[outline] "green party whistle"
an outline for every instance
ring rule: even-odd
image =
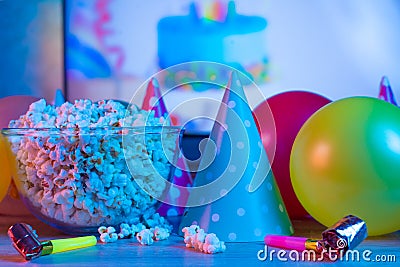
[[[23,223],[18,223],[11,226],[8,231],[8,235],[12,241],[14,248],[23,256],[25,260],[31,260],[40,256],[63,252],[78,249],[92,246],[96,245],[97,241],[96,236],[89,236],[70,238],[60,239],[40,242],[36,233],[35,233],[30,225]]]

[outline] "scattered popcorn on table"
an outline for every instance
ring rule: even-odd
[[[8,124],[10,128],[48,128],[70,130],[68,135],[35,132],[35,136],[10,137],[9,141],[18,163],[18,174],[27,195],[32,198],[31,202],[43,215],[61,222],[80,226],[117,225],[124,221],[130,224],[137,223],[139,218],[158,201],[147,194],[138,185],[160,196],[166,187],[164,180],[156,178],[160,174],[165,177],[169,173],[170,164],[166,158],[172,158],[175,152],[176,138],[172,136],[161,137],[154,135],[129,135],[124,147],[121,134],[94,134],[85,133],[84,128],[135,126],[162,126],[164,121],[154,117],[154,111],[144,111],[133,105],[127,108],[118,102],[110,100],[94,103],[89,100],[77,100],[73,104],[67,102],[58,107],[47,105],[43,99],[31,104],[26,114]],[[124,225],[119,236],[127,237],[144,229],[141,225],[138,229],[129,229]],[[152,229],[154,224],[160,225],[160,218],[149,216],[148,224]],[[107,233],[113,236],[108,240],[114,240],[116,233]],[[167,155],[159,152],[163,149]]]
[[[226,247],[223,241],[220,241],[217,236],[213,233],[206,235],[205,240],[203,246],[203,252],[210,253],[210,254],[215,253],[221,252],[225,251]]]
[[[155,227],[147,228],[143,223],[139,222],[140,223],[130,225],[126,223],[120,223],[120,233],[116,234],[115,228],[113,227],[100,226],[98,229],[100,236],[100,240],[105,243],[110,242],[114,242],[116,241],[115,237],[121,239],[131,238],[136,237],[140,244],[145,245],[151,245],[155,241],[159,241],[168,239],[172,230],[172,227],[165,218],[156,213],[151,217],[153,224],[151,225]],[[113,237],[112,241],[109,241],[110,238],[108,236]]]
[[[128,225],[130,224],[122,223],[120,226],[120,233],[118,233],[118,237],[121,239],[126,238],[130,238],[132,235],[132,231],[130,226]]]
[[[149,245],[153,244],[154,240],[153,242],[154,233],[149,229],[145,229],[143,230],[142,230],[138,233],[137,233],[136,237],[140,244],[145,245]]]
[[[213,253],[224,252],[226,249],[225,243],[219,240],[217,236],[213,233],[209,234],[206,234],[203,229],[196,225],[192,225],[189,227],[185,227],[181,230],[184,234],[184,240],[186,247],[193,248],[204,253],[213,254]]]
[[[141,223],[137,223],[139,224],[133,224],[131,225],[131,229],[132,235],[134,235],[142,230],[146,229],[146,227]]]
[[[107,233],[107,230],[108,228],[104,226],[100,226],[98,229],[99,234]]]
[[[156,228],[154,227],[164,228],[168,231],[171,232],[172,230],[172,225],[170,225],[168,221],[162,216],[159,215],[159,213],[153,213],[149,218],[145,218],[144,221],[144,222],[148,228]]]
[[[118,240],[118,235],[114,232],[116,231],[114,227],[108,227],[102,226],[98,228],[98,232],[100,233],[100,241],[104,243],[108,243],[115,242]]]
[[[131,238],[135,236],[136,234],[142,230],[146,229],[146,228],[142,223],[134,224],[130,225],[125,223],[122,223],[120,226],[120,233],[118,233],[118,237],[121,239],[127,238]]]
[[[200,227],[197,225],[192,225],[189,227],[184,227],[182,230],[182,231],[184,234],[184,241],[186,245],[186,247],[193,247],[192,242],[192,237],[199,231]]]
[[[154,239],[157,241],[166,240],[170,236],[170,232],[169,230],[165,228],[156,227],[153,229],[152,227],[151,230],[153,231],[154,235]]]

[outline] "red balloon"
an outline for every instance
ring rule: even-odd
[[[291,183],[289,166],[290,164],[290,156],[293,143],[298,133],[302,126],[311,115],[325,105],[332,101],[320,95],[311,92],[301,91],[288,91],[273,96],[258,105],[254,111],[255,117],[259,119],[258,124],[260,133],[264,147],[272,163],[272,169],[290,218],[298,218],[303,217],[308,214],[300,203],[295,194]],[[268,140],[273,140],[272,136],[276,137],[276,143]],[[272,117],[269,115],[272,111]]]

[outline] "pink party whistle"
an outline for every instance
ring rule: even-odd
[[[267,246],[276,247],[284,249],[295,250],[300,251],[309,250],[313,250],[319,253],[323,251],[324,248],[319,240],[312,239],[304,237],[278,236],[280,235],[269,235],[265,236],[264,241]]]
[[[340,220],[329,228],[322,232],[322,238],[317,240],[304,237],[297,237],[273,235],[265,235],[264,241],[267,246],[283,248],[284,249],[301,251],[308,250],[312,250],[318,253],[323,253],[327,251],[332,251],[342,255],[350,249],[353,249],[363,241],[367,236],[367,227],[365,222],[361,219],[353,215],[348,215]]]

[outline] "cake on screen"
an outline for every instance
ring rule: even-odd
[[[196,4],[192,3],[190,9],[189,14],[185,16],[171,16],[162,18],[158,24],[158,63],[160,68],[164,69],[177,64],[194,61],[210,61],[225,64],[235,68],[247,74],[255,83],[262,83],[268,81],[268,60],[266,48],[266,34],[267,22],[264,18],[257,16],[249,16],[236,13],[235,3],[231,0],[226,7],[220,2],[215,2],[211,9],[214,14],[206,14],[206,16],[201,16]]]

